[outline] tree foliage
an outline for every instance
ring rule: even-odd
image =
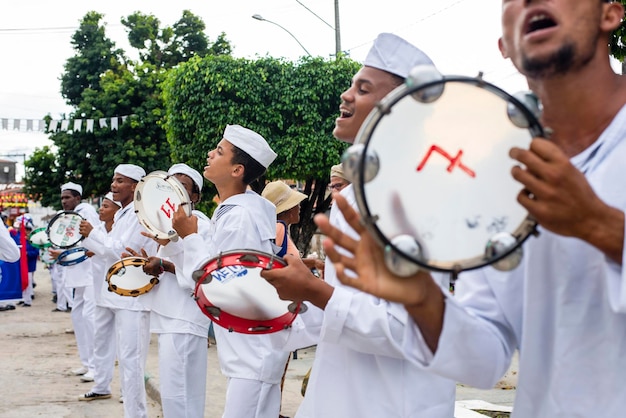
[[[106,37],[101,14],[90,12],[84,17],[72,41],[76,54],[67,61],[62,79],[62,95],[75,110],[68,118],[95,119],[125,116],[125,120],[119,120],[119,129],[95,129],[89,133],[86,129],[50,132],[50,138],[56,147],[37,151],[35,157],[26,162],[26,190],[44,197],[46,203],[58,207],[58,186],[68,180],[79,181],[83,186],[85,195],[101,195],[109,190],[113,170],[118,163],[136,163],[148,172],[169,167],[171,150],[163,128],[164,106],[160,87],[168,69],[196,53],[203,56],[213,52],[203,31],[204,23],[186,10],[182,18],[171,28],[159,28],[159,19],[136,12],[121,21],[127,26],[130,43],[138,48],[142,59],[138,62],[131,61]],[[53,177],[35,178],[52,160],[59,175]],[[230,52],[230,45],[222,35],[215,49]],[[52,198],[46,195],[54,190]]]
[[[306,251],[315,228],[312,222],[312,215],[326,210],[330,202],[325,193],[331,166],[339,162],[346,145],[331,137],[340,100],[339,96],[350,84],[351,78],[361,65],[346,58],[330,61],[319,58],[304,58],[295,63],[269,57],[254,59],[236,59],[229,56],[209,56],[204,58],[195,57],[171,71],[164,85],[164,91],[167,113],[166,128],[174,159],[187,162],[197,169],[205,165],[206,153],[218,143],[227,124],[238,124],[254,130],[265,137],[278,156],[267,172],[267,179],[294,179],[305,183],[304,192],[310,197],[302,207],[301,222],[293,234],[299,248]],[[259,191],[261,184],[255,186]]]

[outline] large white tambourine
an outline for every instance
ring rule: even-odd
[[[528,148],[533,137],[545,136],[536,116],[540,108],[532,96],[521,95],[517,98],[486,82],[480,77],[441,77],[423,70],[414,72],[405,85],[399,87],[382,100],[364,122],[353,146],[345,154],[343,160],[344,172],[352,177],[357,204],[365,225],[386,250],[385,258],[388,266],[398,275],[410,275],[420,268],[457,273],[490,264],[502,270],[514,268],[521,258],[521,243],[535,231],[536,224],[516,200],[521,187],[511,176],[511,168],[518,163],[507,155],[512,147]]]

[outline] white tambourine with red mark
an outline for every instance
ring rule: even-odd
[[[491,264],[504,271],[516,267],[521,259],[521,243],[535,231],[536,224],[516,200],[522,186],[511,177],[511,168],[518,163],[508,156],[512,147],[528,148],[533,137],[545,136],[539,121],[540,105],[531,93],[523,93],[513,96],[478,77],[444,77],[428,65],[414,68],[405,84],[397,88],[377,104],[361,127],[354,145],[345,153],[343,160],[344,172],[353,179],[355,197],[365,226],[385,249],[386,265],[398,275],[407,276],[421,268],[452,273],[454,277],[460,272]]]
[[[192,208],[189,196],[185,188],[174,176],[162,171],[154,171],[143,177],[136,186],[134,194],[134,205],[135,211],[140,222],[148,231],[154,235],[156,239],[169,239],[173,241],[178,240],[178,235],[172,226],[172,219],[178,207],[182,205],[187,215],[190,216]]]

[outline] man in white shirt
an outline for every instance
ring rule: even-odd
[[[505,373],[515,350],[519,348],[519,377],[512,417],[552,418],[557,417],[612,417],[622,415],[626,401],[623,371],[626,367],[626,272],[624,268],[626,195],[622,180],[626,175],[626,79],[614,73],[609,62],[609,35],[622,24],[624,9],[620,2],[593,0],[536,2],[513,0],[502,2],[502,37],[499,42],[503,56],[512,60],[543,104],[542,124],[553,132],[549,139],[534,138],[528,149],[512,148],[509,155],[520,163],[510,173],[523,186],[517,200],[539,224],[539,235],[525,241],[523,263],[507,273],[489,267],[460,274],[454,299],[437,288],[428,272],[422,271],[410,277],[396,277],[385,268],[381,249],[359,222],[359,216],[340,198],[336,199],[350,225],[360,234],[360,241],[351,240],[320,217],[317,224],[333,240],[325,245],[329,257],[335,262],[342,282],[379,296],[402,303],[415,322],[405,346],[406,356],[434,372],[478,387],[489,388]],[[351,252],[355,257],[336,252],[333,243]],[[346,268],[358,272],[358,277],[345,275]]]
[[[149,329],[149,310],[143,303],[144,294],[136,297],[123,296],[108,290],[108,286],[102,286],[100,303],[96,309],[95,366],[95,384],[91,391],[79,396],[79,400],[86,401],[110,398],[114,361],[117,354],[120,366],[122,391],[124,399],[124,413],[126,418],[147,418],[146,396],[144,374],[150,336]],[[80,233],[85,236],[84,245],[102,251],[96,255],[105,257],[105,265],[110,266],[116,263],[129,248],[138,251],[143,248],[148,252],[156,253],[156,242],[142,235],[143,227],[138,220],[134,208],[134,191],[137,184],[145,174],[144,168],[131,164],[121,164],[116,167],[112,180],[111,189],[113,199],[123,205],[115,214],[113,228],[108,235],[84,221],[80,224]],[[117,339],[117,351],[108,341],[113,338]]]

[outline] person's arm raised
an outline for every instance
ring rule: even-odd
[[[324,242],[324,249],[328,258],[335,266],[338,278],[342,283],[386,300],[403,304],[421,332],[425,341],[433,353],[437,350],[440,335],[442,330],[445,305],[444,294],[428,272],[421,270],[414,275],[407,277],[399,277],[390,272],[384,261],[383,249],[362,224],[359,215],[342,196],[336,196],[335,201],[349,225],[359,234],[360,240],[355,240],[331,225],[326,215],[316,215],[315,221],[321,231],[327,238]],[[352,255],[337,251],[338,246],[346,250]],[[356,274],[348,273],[349,269]]]

